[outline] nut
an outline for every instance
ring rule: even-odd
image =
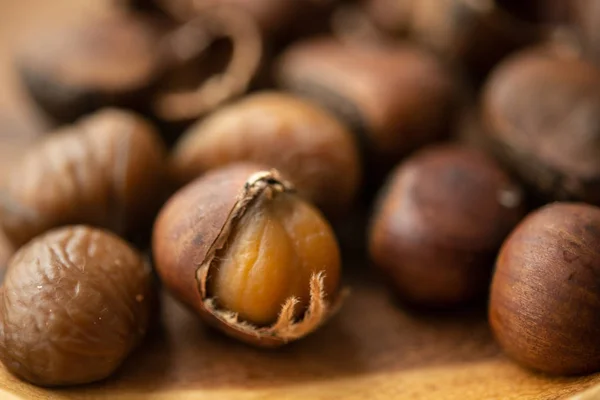
[[[324,105],[339,115],[363,140],[370,161],[369,170],[387,170],[409,152],[421,146],[446,136],[454,111],[456,95],[451,76],[431,55],[412,45],[405,43],[391,47],[369,47],[339,43],[331,38],[307,40],[291,46],[281,57],[278,69],[279,80],[282,86],[302,94]]]
[[[44,138],[40,143],[28,151],[21,162],[10,170],[5,187],[0,193],[0,226],[12,244],[18,247],[34,237],[52,228],[73,223],[82,223],[106,228],[123,235],[130,237],[151,226],[152,219],[165,197],[165,149],[153,128],[141,118],[131,113],[117,110],[103,110]]]
[[[217,111],[188,130],[176,145],[172,156],[173,176],[179,183],[186,183],[208,171],[235,162],[245,161],[254,162],[278,169],[294,182],[300,193],[328,212],[340,211],[349,207],[357,191],[360,182],[361,172],[358,148],[352,135],[333,115],[312,104],[287,94],[276,92],[265,92],[250,96]]]
[[[370,255],[373,262],[389,279],[391,285],[400,297],[418,306],[439,307],[452,306],[472,300],[485,293],[488,287],[494,260],[497,251],[505,237],[523,215],[522,193],[494,161],[477,151],[452,145],[447,145],[423,150],[410,158],[391,174],[386,188],[380,195],[370,232]]]
[[[58,229],[37,238],[19,250],[11,259],[4,283],[0,290],[0,359],[7,369],[19,377],[37,385],[50,386],[80,384],[101,380],[113,373],[144,336],[148,323],[152,296],[152,271],[138,253],[122,240],[107,232],[83,226],[72,226]]]
[[[164,284],[182,301],[197,311],[203,319],[229,335],[257,346],[275,347],[300,338],[313,331],[327,319],[339,304],[340,255],[337,242],[330,226],[315,208],[293,193],[291,185],[281,179],[276,171],[266,171],[252,164],[237,164],[210,172],[182,189],[171,198],[160,213],[155,225],[153,236],[153,251],[157,270]]]
[[[496,338],[507,354],[523,365],[536,370],[556,375],[586,374],[600,371],[600,321],[598,317],[600,310],[600,209],[590,205],[571,203],[554,203],[530,214],[514,231],[505,242],[498,257],[492,285],[489,312],[490,323]]]
[[[497,156],[545,200],[581,200],[592,203],[600,203],[600,150],[597,144],[600,140],[600,131],[596,128],[600,123],[600,74],[595,67],[570,54],[544,48],[536,48],[518,54],[504,62],[491,76],[484,91],[482,119],[490,146]]]
[[[26,87],[32,97],[40,107],[57,120],[70,122],[82,115],[104,106],[118,106],[141,109],[150,92],[149,86],[155,80],[161,66],[156,46],[162,31],[158,26],[145,19],[131,16],[121,16],[88,21],[83,25],[68,25],[46,33],[25,46],[18,60],[19,71]]]
[[[432,49],[449,60],[465,67],[474,77],[481,78],[499,61],[506,55],[519,48],[551,36],[556,25],[566,14],[567,2],[562,0],[526,1],[514,0],[420,0],[414,2],[409,29],[414,39]]]

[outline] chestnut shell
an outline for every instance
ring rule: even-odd
[[[11,260],[3,285],[0,289],[0,358],[8,370],[21,378],[38,385],[49,386],[81,384],[101,380],[112,374],[140,341],[146,332],[152,303],[152,275],[150,267],[134,249],[113,234],[84,226],[71,226],[55,230],[37,238],[19,250]]]
[[[369,248],[372,261],[383,272],[398,295],[405,300],[416,305],[432,307],[447,307],[470,301],[484,294],[487,290],[496,253],[505,237],[521,218],[524,212],[522,195],[519,188],[508,175],[491,159],[481,152],[453,145],[444,145],[423,150],[412,156],[391,173],[387,185],[380,195],[370,231]]]
[[[345,293],[324,293],[323,276],[313,275],[310,284],[310,305],[300,321],[293,318],[293,301],[288,300],[283,306],[277,323],[267,327],[257,327],[243,321],[238,321],[237,316],[226,310],[220,310],[207,293],[207,281],[212,262],[217,251],[225,246],[235,223],[246,210],[249,203],[259,196],[265,195],[265,189],[288,192],[293,190],[290,183],[282,180],[278,172],[274,170],[269,171],[260,165],[245,163],[239,163],[209,172],[177,192],[162,209],[155,223],[152,246],[156,269],[162,281],[175,297],[195,311],[209,324],[230,336],[255,346],[271,348],[280,346],[302,337],[316,329],[338,309]]]
[[[491,291],[489,318],[493,333],[506,353],[524,366],[550,374],[560,375],[585,374],[600,371],[600,295],[600,209],[590,205],[574,203],[554,203],[532,213],[516,228],[503,245],[497,260]]]

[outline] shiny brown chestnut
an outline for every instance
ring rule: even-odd
[[[600,123],[600,71],[592,65],[580,59],[577,55],[561,51],[557,48],[535,48],[517,54],[507,60],[494,71],[486,85],[483,96],[482,119],[490,149],[524,181],[538,193],[543,200],[581,200],[592,203],[600,203],[600,149],[597,144],[600,139],[600,132],[597,128]]]
[[[250,164],[236,164],[207,173],[176,193],[163,208],[155,224],[153,235],[153,252],[157,271],[166,287],[179,299],[197,312],[205,321],[229,335],[245,342],[262,347],[276,347],[298,339],[317,329],[335,310],[339,304],[340,255],[336,239],[331,228],[316,208],[294,193],[291,184],[281,179],[278,172]]]
[[[381,47],[371,47],[341,43],[331,38],[319,38],[297,43],[289,48],[281,57],[278,68],[278,77],[281,85],[321,103],[336,113],[362,137],[373,168],[385,170],[394,164],[403,156],[422,145],[445,137],[454,114],[456,102],[456,93],[451,75],[434,57],[419,48],[407,43]]]
[[[140,117],[132,113],[108,108],[85,118],[46,137],[24,155],[23,159],[11,169],[4,185],[0,190],[0,226],[12,244],[18,247],[34,237],[52,228],[67,224],[80,223],[103,227],[130,238],[152,225],[152,219],[166,196],[166,151],[153,127]]]
[[[156,114],[159,118],[169,121],[191,120],[216,107],[223,102],[244,92],[257,71],[262,53],[260,34],[253,20],[245,14],[229,8],[214,6],[183,25],[176,25],[167,18],[136,13],[118,13],[77,24],[63,26],[47,33],[22,47],[18,62],[18,69],[29,94],[43,110],[60,122],[70,122],[85,114],[107,106],[130,108],[138,111]],[[213,51],[223,52],[219,46],[212,46],[220,40],[229,43],[231,48],[225,57]]]
[[[392,173],[386,187],[380,195],[370,231],[369,248],[371,260],[389,279],[391,286],[401,298],[415,305],[430,307],[450,307],[475,299],[487,290],[496,253],[505,237],[521,218],[524,212],[520,190],[492,159],[478,151],[453,145],[445,145],[425,149],[410,157]]]
[[[142,339],[147,329],[153,296],[151,269],[138,252],[113,234],[85,226],[70,226],[55,230],[35,239],[19,250],[11,260],[3,285],[0,289],[0,359],[6,368],[18,377],[40,386],[52,386],[82,384],[101,380],[112,374]]]
[[[183,184],[188,182],[208,171],[234,162],[245,161],[256,162],[279,170],[296,185],[301,194],[329,213],[349,208],[360,184],[362,172],[358,147],[352,134],[336,117],[325,110],[300,98],[281,92],[261,92],[244,98],[217,111],[190,128],[177,143],[171,158],[174,179]]]
[[[496,271],[493,278],[489,308],[489,319],[494,335],[506,353],[521,364],[532,369],[554,375],[588,374],[600,371],[600,322],[598,318],[600,311],[600,208],[582,203],[554,203],[532,213],[516,228],[503,245],[496,263]]]

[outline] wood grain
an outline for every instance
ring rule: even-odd
[[[346,276],[353,292],[339,314],[323,329],[308,338],[279,351],[260,351],[230,340],[207,328],[192,314],[165,295],[161,311],[163,323],[115,376],[102,383],[70,389],[50,390],[35,387],[20,381],[0,367],[0,398],[17,399],[319,399],[563,399],[600,383],[600,375],[569,378],[552,378],[525,371],[505,358],[491,336],[485,317],[485,304],[453,313],[428,313],[412,311],[395,302],[365,264],[353,252],[347,256],[350,266]],[[50,24],[101,12],[84,4],[95,3],[75,0],[30,0],[22,2],[0,1],[0,87],[10,89],[0,92],[0,172],[10,168],[23,150],[45,129],[42,118],[30,105],[20,89],[11,65],[12,53],[17,40]],[[599,398],[591,392],[583,399]]]

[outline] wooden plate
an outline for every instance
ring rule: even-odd
[[[165,295],[161,310],[163,325],[153,333],[117,374],[105,382],[70,389],[50,390],[35,387],[19,381],[0,366],[0,398],[39,399],[317,399],[561,399],[582,391],[600,382],[600,375],[570,378],[550,378],[523,370],[504,357],[490,335],[485,316],[485,306],[453,313],[415,313],[396,303],[363,263],[349,259],[351,265],[348,272],[348,283],[352,288],[352,293],[341,312],[321,330],[304,340],[278,351],[260,351],[230,340],[207,328],[193,315]],[[20,92],[10,65],[12,52],[18,39],[50,24],[101,12],[102,3],[76,0],[29,0],[25,2],[0,2],[0,87],[12,89],[0,93],[0,171],[11,166],[14,160],[41,129],[38,118]],[[600,397],[590,391],[589,399]]]

